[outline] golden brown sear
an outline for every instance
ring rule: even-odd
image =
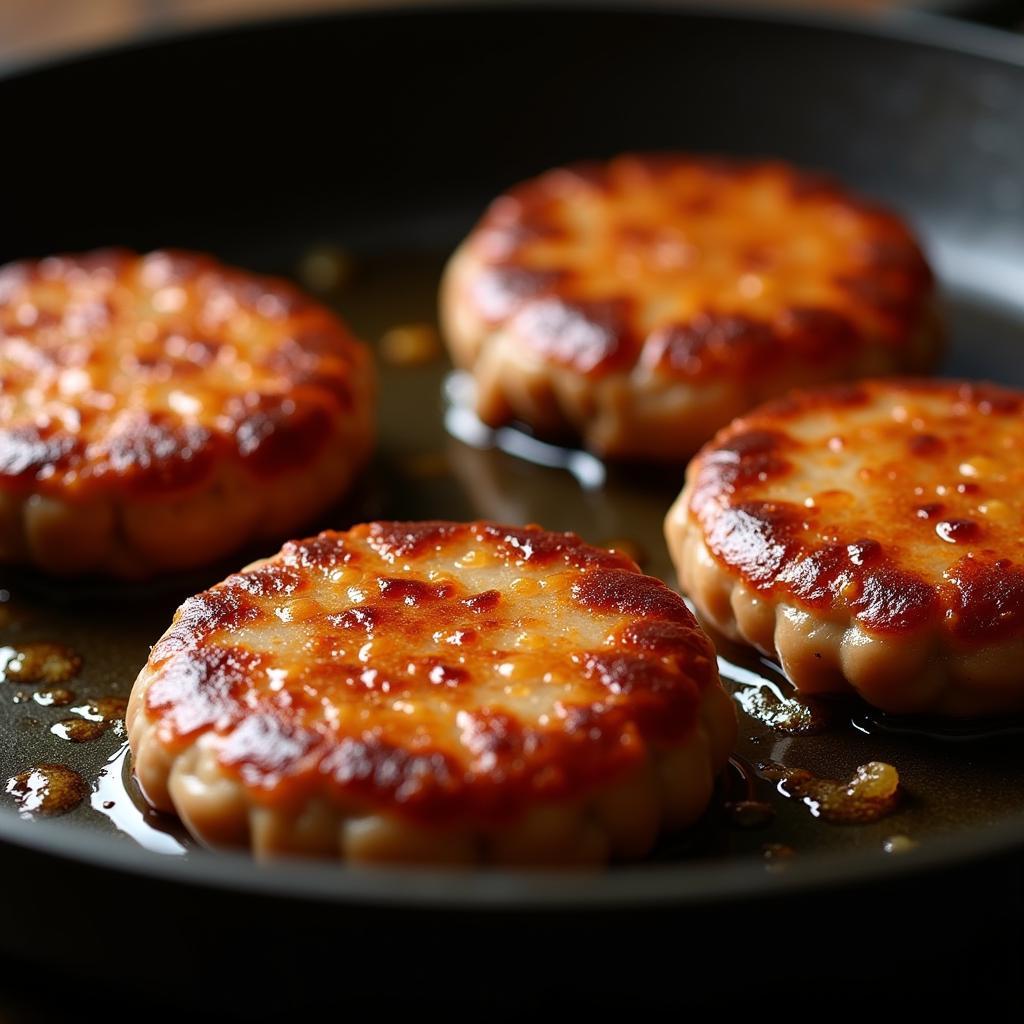
[[[782,164],[665,155],[635,156],[551,171],[500,196],[449,263],[442,289],[441,312],[453,358],[475,377],[477,413],[492,426],[519,419],[544,434],[575,434],[600,455],[686,458],[732,417],[793,387],[870,375],[929,371],[941,349],[931,273],[912,234],[898,218],[853,196],[833,181]]]
[[[118,249],[6,265],[0,271],[0,561],[30,563],[57,574],[98,573],[131,578],[206,563],[257,539],[285,536],[346,491],[372,445],[374,384],[370,354],[331,313],[284,282],[225,267],[205,255],[159,251],[142,256]]]
[[[679,596],[620,554],[588,546],[571,534],[477,522],[372,523],[295,542],[183,604],[135,683],[127,717],[136,775],[154,806],[177,813],[196,836],[212,844],[250,847],[260,855],[303,852],[348,860],[514,863],[596,863],[645,855],[661,830],[688,825],[704,812],[735,737],[735,712],[718,679],[714,650]]]
[[[882,710],[968,716],[1024,710],[1024,576],[1024,394],[990,385],[951,381],[886,380],[800,392],[751,412],[725,429],[690,464],[686,486],[666,520],[667,539],[683,585],[706,620],[725,633],[776,655],[797,687],[809,693],[855,691]]]

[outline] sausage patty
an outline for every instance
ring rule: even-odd
[[[685,487],[666,520],[667,539],[683,585],[706,620],[725,633],[776,655],[795,686],[810,693],[854,690],[882,710],[965,716],[1024,710],[1024,537],[1024,394],[985,384],[888,380],[800,392],[750,413],[725,429],[691,462]]]
[[[259,854],[308,853],[356,861],[596,863],[648,853],[660,830],[688,825],[704,812],[735,737],[734,707],[719,683],[713,648],[679,596],[622,555],[588,546],[574,535],[486,523],[377,522],[298,541],[183,604],[134,686],[127,717],[136,777],[156,808],[177,813],[196,836],[212,844],[250,847]]]
[[[207,255],[160,251],[143,256],[118,250],[11,264],[0,269],[0,561],[32,563],[57,574],[96,573],[135,577],[207,563],[254,540],[284,537],[342,494],[371,449],[373,429],[373,372],[369,353],[332,314],[285,283],[221,266]]]
[[[492,426],[519,419],[545,435],[574,434],[599,455],[687,458],[721,426],[759,402],[795,387],[861,376],[929,371],[941,349],[931,273],[911,232],[897,217],[853,196],[834,182],[776,162],[745,162],[667,154],[658,156],[623,156],[609,162],[554,170],[516,187],[497,199],[449,263],[442,289],[442,318],[454,360],[475,377],[477,413]]]

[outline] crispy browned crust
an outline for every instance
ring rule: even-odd
[[[373,372],[368,350],[328,311],[283,282],[224,267],[206,255],[161,251],[142,256],[121,250],[106,251],[11,264],[0,272],[0,558],[37,562],[54,571],[109,571],[122,576],[207,561],[266,533],[263,527],[291,529],[304,521],[284,511],[287,490],[297,490],[294,513],[305,517],[340,496],[372,442]],[[166,566],[144,528],[125,520],[171,507],[180,513],[210,514],[218,504],[233,527],[220,537],[198,535],[192,555],[180,549]],[[59,553],[76,545],[69,535],[74,520],[86,525],[83,558]],[[263,497],[262,522],[241,523],[231,504],[247,500],[258,514]]]
[[[669,544],[682,580],[701,613],[727,633],[780,655],[796,685],[809,689],[841,689],[850,684],[888,710],[975,714],[1024,708],[1019,659],[1024,650],[1024,544],[1019,527],[1024,515],[1024,432],[1021,393],[992,385],[950,381],[873,381],[794,394],[752,412],[724,429],[690,464],[686,487],[665,522]]]
[[[612,455],[687,456],[718,427],[751,404],[794,387],[863,375],[928,371],[935,363],[940,345],[932,276],[914,237],[900,219],[851,195],[833,181],[775,162],[734,161],[667,154],[658,156],[622,156],[609,162],[554,170],[514,188],[496,200],[450,263],[442,290],[442,315],[454,359],[477,376],[479,414],[494,425],[516,416],[546,430],[575,429],[591,447]]]
[[[156,806],[177,811],[194,827],[187,786],[175,800],[174,766],[205,758],[203,775],[232,793],[225,820],[195,826],[201,837],[281,848],[252,838],[250,810],[256,805],[294,822],[315,804],[331,823],[331,852],[346,855],[339,830],[368,816],[408,826],[418,835],[473,834],[477,859],[514,860],[509,832],[547,808],[579,816],[598,796],[668,771],[664,784],[682,791],[658,811],[655,793],[641,798],[655,807],[638,839],[599,844],[583,860],[643,853],[660,826],[686,823],[702,812],[710,796],[710,780],[728,755],[734,729],[733,711],[719,684],[713,649],[679,596],[619,554],[586,546],[577,536],[527,528],[433,522],[368,524],[286,545],[278,556],[251,567],[185,603],[152,653],[133,691],[128,723],[139,778]],[[674,774],[692,756],[696,766]]]

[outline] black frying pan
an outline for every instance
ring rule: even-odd
[[[983,30],[916,18],[877,26],[702,12],[625,3],[351,14],[276,23],[161,42],[53,65],[0,81],[0,177],[5,201],[0,259],[116,244],[202,248],[254,269],[288,270],[310,244],[326,240],[346,245],[370,271],[343,307],[366,334],[408,316],[427,317],[438,264],[498,189],[553,164],[623,151],[668,148],[777,156],[831,171],[906,213],[919,226],[940,273],[953,315],[952,370],[1024,385],[1024,41]],[[839,978],[855,978],[865,994],[894,981],[952,995],[962,987],[990,991],[1015,971],[1020,905],[1017,851],[1024,847],[1023,773],[1005,748],[986,778],[1005,781],[1001,798],[902,857],[882,856],[878,844],[837,841],[777,873],[753,857],[677,859],[583,876],[502,873],[356,872],[318,863],[262,867],[229,855],[159,856],[83,819],[28,823],[0,807],[0,867],[5,884],[0,942],[14,957],[166,990],[161,999],[187,998],[204,978],[227,1008],[274,1012],[318,994],[341,1010],[354,993],[477,999],[671,997],[684,1007],[727,985],[730,994],[830,993]],[[456,478],[417,484],[399,501],[391,474],[404,443],[441,433],[437,377],[391,379],[383,405],[385,459],[366,507],[373,513],[466,515],[519,509],[517,468],[456,458]],[[29,599],[75,633],[107,675],[102,685],[124,689],[180,593],[169,593],[151,621],[122,599],[28,586]],[[520,484],[549,526],[585,529],[559,496],[567,481],[525,475]],[[980,754],[970,745],[928,755],[947,764],[939,788],[953,789]],[[629,485],[621,488],[604,522],[620,525],[634,512]],[[28,742],[6,732],[4,765]],[[570,950],[587,958],[584,972],[564,970]],[[680,481],[673,477],[652,500],[663,506]]]

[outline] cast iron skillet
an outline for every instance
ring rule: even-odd
[[[367,335],[406,317],[427,318],[440,261],[501,187],[557,163],[622,151],[667,148],[777,156],[831,171],[906,213],[920,227],[950,299],[953,371],[1024,384],[1024,43],[1013,37],[932,20],[892,21],[881,26],[691,10],[626,2],[352,13],[287,21],[164,41],[56,64],[0,81],[4,144],[2,260],[110,244],[195,247],[254,268],[287,272],[311,243],[342,243],[369,270],[339,305]],[[187,970],[213,984],[243,968],[256,985],[226,984],[226,1005],[274,1008],[299,996],[268,989],[264,970],[308,978],[343,967],[365,980],[400,977],[440,994],[447,964],[459,963],[461,992],[489,991],[499,946],[537,963],[563,960],[567,943],[615,961],[600,991],[677,992],[679,956],[709,984],[725,975],[721,938],[740,936],[745,946],[770,923],[773,949],[790,947],[778,970],[805,990],[865,959],[879,978],[907,958],[955,948],[1018,907],[1015,851],[1024,846],[1024,820],[1011,757],[1005,799],[984,826],[949,830],[899,858],[843,840],[776,873],[754,857],[672,860],[585,876],[503,872],[353,871],[319,863],[260,866],[231,855],[160,856],[79,821],[27,822],[0,808],[0,857],[11,928],[0,928],[0,944],[52,962],[103,970],[110,947],[91,938],[102,927],[121,928],[104,901],[115,898],[146,961],[161,958],[160,976]],[[547,508],[546,525],[595,535],[571,504],[590,510],[602,528],[630,534],[632,483],[618,481],[615,500],[558,497],[574,484],[564,475],[533,477],[498,453],[448,453],[455,476],[395,489],[403,457],[441,443],[440,370],[386,375],[382,418],[384,455],[360,511],[388,515],[513,516]],[[57,609],[53,622],[100,621],[89,656],[124,690],[158,630],[135,625],[132,596],[29,585],[30,602]],[[857,946],[872,929],[876,914],[901,920],[895,959]],[[563,990],[562,974],[528,970],[520,992]],[[734,991],[761,984],[755,959],[740,971],[727,967]],[[681,481],[677,472],[651,484],[662,508]],[[165,593],[160,622],[197,581]],[[976,755],[949,748],[950,779]],[[655,920],[676,929],[666,944],[647,925]],[[518,505],[518,473],[535,498]],[[931,985],[956,985],[955,970]]]

